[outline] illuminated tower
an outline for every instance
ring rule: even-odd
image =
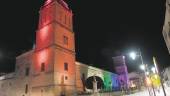
[[[61,96],[59,95],[64,94],[67,96],[74,96],[73,94],[75,90],[75,50],[74,37],[74,33],[72,29],[72,11],[69,9],[67,4],[62,0],[46,0],[44,5],[41,7],[40,11],[39,24],[38,29],[36,33],[36,43],[34,55],[33,73],[34,77],[32,79],[32,91],[34,95],[30,95],[33,96]]]

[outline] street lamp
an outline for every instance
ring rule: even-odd
[[[142,64],[141,64],[140,68],[144,71],[145,79],[149,78],[147,77],[147,73],[149,72],[146,72],[147,68],[147,64],[145,64],[143,63],[143,59],[140,49],[139,50],[137,55],[137,52],[131,52],[129,55],[134,61],[136,57],[139,56]],[[149,90],[147,86],[147,88],[149,93],[149,95],[151,95]]]
[[[143,60],[143,59],[140,49],[139,52],[130,52],[129,56],[134,60],[135,60],[137,56],[139,56],[141,61],[142,65],[144,65]],[[145,66],[146,68],[146,63]]]
[[[151,69],[153,73],[156,73],[156,69],[157,68],[153,67]]]
[[[136,53],[135,52],[131,52],[129,55],[134,61],[136,58]]]
[[[148,72],[147,70],[146,75],[149,75],[149,71]]]
[[[140,69],[144,71],[145,69],[145,65],[141,64],[143,65],[140,65]]]

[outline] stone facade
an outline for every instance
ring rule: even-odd
[[[16,63],[15,72],[1,76],[0,77],[0,96],[76,96],[76,92],[81,92],[88,91],[85,85],[86,80],[89,77],[96,76],[100,77],[103,81],[106,88],[111,88],[118,87],[117,75],[113,73],[109,72],[77,62],[76,63],[75,56],[75,49],[74,34],[72,26],[72,11],[69,9],[67,4],[62,0],[46,0],[45,4],[41,7],[40,12],[39,25],[36,34],[36,43],[35,48],[27,52],[22,54],[16,58]]]
[[[162,33],[163,32],[164,39],[166,43],[167,47],[169,51],[170,54],[170,0],[166,0],[166,6],[165,19],[163,29]]]
[[[33,66],[32,58],[33,50],[30,51],[21,55],[17,57],[16,71],[14,72],[0,77],[0,96],[48,96],[56,96],[55,93],[60,93],[58,89],[54,89],[54,88],[55,85],[50,84],[55,80],[50,78],[54,76],[52,75],[55,74],[43,72],[35,76],[32,70],[33,70],[31,66]],[[114,90],[114,88],[118,88],[119,86],[118,80],[118,76],[115,74],[101,69],[90,66],[87,65],[79,62],[75,62],[76,66],[76,86],[75,88],[76,92],[74,93],[91,92],[92,92],[92,90],[86,88],[86,85],[83,85],[83,75],[85,80],[85,81],[90,77],[94,76],[98,76],[99,77],[103,80],[105,90],[106,89],[111,88],[109,89]],[[67,91],[67,88],[63,87],[63,90]],[[31,68],[28,70],[30,70],[28,74],[27,73],[28,68]],[[75,96],[73,95],[65,95],[68,96]],[[48,86],[43,86],[43,85],[47,85]],[[38,80],[36,79],[39,78]],[[37,86],[39,87],[34,87]],[[61,95],[56,95],[59,96]]]
[[[117,90],[115,89],[119,87],[118,75],[104,70],[94,67],[90,66],[87,65],[79,62],[76,62],[76,86],[77,92],[88,91],[92,91],[90,90],[85,87],[87,85],[82,85],[86,82],[82,82],[85,81],[89,78],[95,76],[100,77],[103,82],[104,86],[103,86],[104,88],[102,89],[109,90]]]
[[[0,96],[30,96],[30,92],[29,92],[31,87],[31,83],[30,81],[32,78],[32,76],[30,75],[32,71],[31,72],[32,59],[32,55],[33,51],[28,51],[30,52],[27,52],[21,55],[16,58],[16,65],[15,72],[1,76],[0,79]],[[26,70],[29,71],[29,70],[31,71],[27,74]],[[26,68],[31,68],[29,69]]]

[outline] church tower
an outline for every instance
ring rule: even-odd
[[[36,33],[36,43],[34,55],[33,73],[32,82],[32,94],[35,94],[30,96],[61,96],[62,93],[66,96],[74,96],[75,90],[75,49],[74,34],[72,26],[72,12],[69,8],[67,4],[62,0],[46,0],[44,4],[41,8],[39,13],[40,13],[38,29]]]

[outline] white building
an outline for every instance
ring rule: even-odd
[[[162,33],[163,32],[164,39],[166,43],[167,47],[169,51],[170,54],[170,0],[166,0],[166,8],[165,19],[163,29]]]

